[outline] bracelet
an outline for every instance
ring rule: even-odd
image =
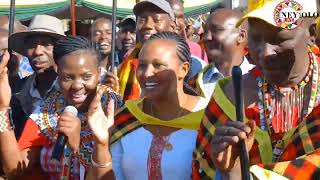
[[[111,166],[112,168],[112,161],[110,161],[104,164],[100,164],[96,163],[93,159],[92,154],[91,155],[91,163],[94,167],[99,168],[107,168]]]
[[[2,111],[0,111],[0,133],[1,133],[13,130],[14,128],[14,126],[12,118],[12,112],[10,107],[9,106],[6,110]]]

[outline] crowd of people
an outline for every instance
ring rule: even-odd
[[[250,179],[320,179],[320,130],[320,66],[320,19],[308,17],[297,19],[299,26],[293,29],[280,28],[273,18],[275,9],[281,1],[248,0],[247,10],[245,14],[239,10],[223,7],[213,8],[203,25],[202,35],[185,22],[183,1],[177,0],[144,0],[136,4],[133,9],[134,14],[121,19],[118,24],[114,69],[111,60],[112,21],[107,18],[98,18],[92,24],[87,37],[66,35],[61,20],[48,15],[35,15],[27,27],[14,20],[14,33],[8,36],[8,16],[0,16],[0,154],[2,179],[115,179],[119,180],[128,179],[138,180],[185,179],[241,179],[241,167],[239,142],[244,140],[249,160]],[[237,121],[232,70],[233,66],[239,66],[243,73],[243,95],[245,123]],[[67,138],[60,161],[52,161],[52,155],[61,135]],[[317,12],[320,3],[315,0],[295,0],[309,12]],[[77,112],[69,111],[71,105]]]

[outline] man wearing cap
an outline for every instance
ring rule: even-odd
[[[135,100],[140,99],[141,91],[138,82],[136,78],[136,71],[138,64],[138,60],[137,58],[143,43],[147,40],[154,34],[159,33],[157,32],[174,31],[176,26],[174,21],[175,17],[169,3],[165,0],[146,0],[138,3],[134,6],[133,11],[137,18],[136,35],[137,33],[137,43],[134,50],[132,52],[123,62],[120,66],[118,73],[119,79],[119,91],[124,101],[129,100]]]
[[[64,36],[63,26],[60,20],[54,17],[46,15],[36,15],[31,21],[28,30],[12,34],[9,38],[9,42],[12,50],[28,57],[31,66],[34,71],[34,74],[23,79],[24,84],[21,90],[17,93],[13,95],[11,105],[13,112],[13,119],[16,126],[16,135],[18,138],[22,131],[25,121],[35,108],[38,101],[45,97],[52,87],[57,76],[56,71],[57,67],[53,59],[53,48],[55,41]]]
[[[133,100],[140,99],[141,93],[139,85],[135,74],[138,63],[137,58],[141,47],[143,43],[151,37],[151,35],[155,34],[159,32],[170,31],[176,31],[176,24],[174,11],[172,9],[169,2],[166,0],[146,0],[138,3],[134,7],[133,11],[138,18],[137,21],[137,41],[140,43],[137,43],[135,48],[129,56],[121,65],[118,73],[120,81],[119,83],[120,87],[120,93],[122,96],[124,101],[131,99]],[[198,56],[192,53],[191,54],[197,56],[192,59],[192,65],[191,74],[192,76],[196,74],[204,67],[206,63]]]
[[[290,1],[274,0],[270,1],[258,0],[249,0],[247,14],[238,21],[237,26],[247,19],[249,24],[248,38],[250,55],[257,67],[242,77],[243,88],[244,118],[245,123],[237,121],[235,110],[235,98],[233,84],[231,78],[226,78],[218,81],[202,122],[197,141],[197,147],[193,164],[193,179],[211,178],[220,179],[241,179],[241,167],[239,155],[248,153],[251,179],[319,179],[320,166],[319,162],[320,126],[320,107],[319,60],[311,51],[309,28],[314,19],[300,17],[295,23],[297,27],[290,29],[292,24],[282,24],[275,20],[275,10],[282,9],[284,13],[289,11],[285,8],[296,7],[302,12],[316,12],[316,0],[311,0],[307,2],[300,0]],[[247,152],[240,151],[238,142],[241,140],[245,141]]]
[[[119,30],[117,36],[118,48],[119,52],[118,54],[119,64],[121,64],[123,60],[123,58],[125,58],[127,54],[131,52],[130,49],[131,51],[134,47],[136,43],[136,17],[132,15],[130,15],[121,20],[121,21],[119,24]]]

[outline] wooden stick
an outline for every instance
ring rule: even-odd
[[[72,36],[76,36],[76,13],[75,0],[71,0],[70,2],[70,6],[71,22],[71,30]]]

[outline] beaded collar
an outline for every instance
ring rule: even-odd
[[[30,117],[39,127],[42,134],[48,138],[53,145],[56,140],[58,135],[57,130],[57,115],[61,114],[64,110],[66,103],[61,92],[57,90],[50,92],[46,99],[41,102],[40,103],[34,112]],[[91,155],[93,146],[92,133],[86,120],[87,113],[82,113],[78,112],[78,117],[81,121],[81,128],[80,137],[81,139],[80,144],[80,148],[76,155],[80,161],[85,167],[91,164]],[[109,88],[100,84],[97,89],[102,89],[104,93],[103,93],[102,97],[101,102],[103,109],[107,109],[107,105],[110,99],[115,99],[115,109],[118,109],[121,105],[121,99],[120,95],[114,92]]]
[[[309,114],[315,106],[319,100],[317,97],[320,89],[319,84],[319,75],[318,62],[314,60],[313,54],[309,51],[310,65],[308,72],[306,76],[300,83],[293,87],[291,89],[292,94],[296,94],[289,97],[294,96],[294,102],[297,106],[298,116],[298,121],[301,122],[305,116]],[[261,74],[256,76],[256,80],[258,84],[258,94],[259,100],[258,104],[260,119],[260,125],[261,129],[268,131],[271,133],[273,132],[272,121],[276,109],[275,104],[282,106],[281,102],[276,102],[279,93],[281,93],[282,88],[276,86],[272,86],[266,83],[264,79]],[[288,123],[286,121],[287,129],[292,128],[292,119],[290,119],[293,111],[286,109],[291,113],[287,113],[288,117],[283,118],[282,120],[287,119]],[[308,102],[307,97],[304,96],[305,88],[311,87],[310,100],[308,104],[307,100]],[[312,77],[311,86],[310,85],[310,80]],[[292,106],[287,108],[293,108]],[[280,109],[278,108],[278,114]]]

